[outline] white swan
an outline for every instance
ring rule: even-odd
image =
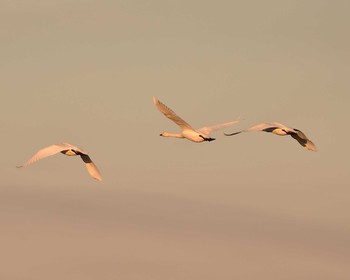
[[[26,162],[22,165],[20,166],[16,166],[19,168],[24,167],[46,157],[54,155],[58,153],[60,153],[64,154],[68,156],[77,156],[79,155],[84,162],[89,173],[93,178],[99,181],[103,180],[102,179],[101,175],[98,169],[94,163],[93,163],[88,154],[87,154],[83,151],[77,147],[67,143],[63,143],[61,144],[57,144],[49,146],[40,150],[35,154]]]
[[[307,149],[313,151],[317,151],[317,147],[316,146],[312,141],[308,139],[304,133],[297,129],[288,127],[282,124],[275,122],[271,122],[273,123],[263,123],[255,125],[247,129],[237,132],[229,134],[223,133],[227,136],[237,135],[238,134],[243,132],[256,131],[261,131],[273,133],[277,135],[282,136],[289,135],[298,141],[300,145],[301,145]]]
[[[160,136],[166,137],[185,138],[191,141],[199,143],[205,141],[212,141],[216,138],[212,138],[208,135],[213,131],[219,130],[221,129],[230,126],[239,122],[241,120],[236,120],[234,121],[216,125],[204,127],[197,130],[193,129],[190,125],[181,118],[173,111],[164,104],[159,101],[156,97],[153,97],[153,101],[158,110],[162,113],[168,118],[176,123],[182,129],[181,133],[175,133],[163,132]]]

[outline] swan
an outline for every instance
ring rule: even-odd
[[[173,111],[164,104],[157,99],[157,97],[153,97],[153,101],[158,110],[162,113],[168,118],[177,124],[183,130],[179,133],[174,133],[164,132],[160,134],[160,136],[167,137],[181,138],[185,138],[191,141],[199,143],[206,141],[212,141],[216,139],[211,137],[208,135],[213,131],[219,130],[225,127],[230,126],[239,122],[241,120],[236,120],[234,121],[216,125],[211,126],[207,126],[196,130],[191,127],[191,126],[181,118]]]
[[[25,167],[37,161],[46,157],[54,155],[58,153],[61,153],[68,156],[80,156],[82,160],[83,160],[88,171],[91,176],[95,179],[102,182],[102,178],[100,173],[98,169],[89,156],[89,155],[77,147],[67,143],[63,143],[61,144],[55,144],[44,148],[40,150],[21,166],[17,166],[18,168]]]
[[[255,125],[247,129],[233,133],[229,134],[223,133],[227,136],[237,135],[238,134],[244,132],[257,131],[261,131],[268,132],[281,136],[290,135],[290,136],[298,141],[300,145],[301,145],[305,148],[312,151],[317,151],[317,147],[316,146],[312,141],[308,139],[304,133],[298,129],[292,128],[276,122],[271,122],[273,123],[263,123]]]

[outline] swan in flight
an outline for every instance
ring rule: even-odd
[[[16,166],[19,168],[27,166],[37,161],[46,157],[54,155],[58,153],[61,153],[68,156],[80,156],[82,160],[83,160],[90,175],[95,179],[99,181],[103,180],[102,179],[101,175],[98,169],[89,156],[89,155],[77,147],[67,143],[63,143],[61,144],[57,144],[49,146],[40,150],[35,154],[26,162],[22,165],[20,166]]]
[[[257,131],[261,131],[273,133],[280,136],[290,135],[290,136],[298,141],[300,145],[301,145],[307,149],[313,151],[317,151],[317,148],[313,142],[307,138],[305,134],[301,131],[297,129],[288,127],[282,124],[275,122],[271,123],[263,123],[255,125],[247,129],[233,133],[229,134],[223,133],[227,136],[237,135],[238,134],[244,132]]]
[[[208,135],[213,131],[219,130],[237,123],[241,120],[236,120],[234,121],[216,125],[203,127],[197,130],[193,129],[190,125],[181,118],[173,111],[155,97],[153,97],[153,101],[158,110],[162,113],[168,118],[177,124],[182,129],[181,133],[175,133],[163,132],[160,136],[166,137],[185,138],[191,141],[199,143],[205,141],[212,141],[216,138],[212,138]]]

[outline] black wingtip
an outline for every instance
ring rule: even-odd
[[[225,136],[231,136],[236,135],[242,132],[243,131],[239,131],[239,132],[232,133],[230,134],[224,133]]]

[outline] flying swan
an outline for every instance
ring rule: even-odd
[[[83,160],[88,171],[91,176],[92,177],[97,180],[100,181],[102,180],[101,174],[96,166],[92,161],[88,154],[87,154],[83,151],[77,147],[67,143],[63,143],[61,144],[57,144],[49,146],[40,150],[21,166],[17,166],[18,168],[25,167],[37,161],[46,157],[54,155],[58,153],[61,153],[68,156],[80,156],[82,160]]]
[[[153,101],[158,110],[162,113],[168,118],[177,124],[182,129],[181,133],[174,133],[164,132],[160,134],[160,136],[167,137],[181,138],[185,138],[191,141],[199,143],[205,141],[212,141],[216,138],[212,138],[208,135],[213,131],[219,130],[237,123],[241,120],[236,120],[234,121],[216,125],[204,127],[197,130],[193,129],[190,125],[181,118],[173,111],[155,97],[153,97]]]
[[[275,122],[271,122],[273,123],[263,123],[255,125],[247,129],[233,133],[229,134],[223,133],[227,136],[237,135],[238,134],[244,132],[257,131],[261,131],[268,132],[281,136],[290,135],[290,136],[298,141],[300,145],[301,145],[307,149],[313,151],[317,151],[317,147],[315,145],[312,141],[308,139],[304,133],[297,129],[288,127],[282,124]]]

